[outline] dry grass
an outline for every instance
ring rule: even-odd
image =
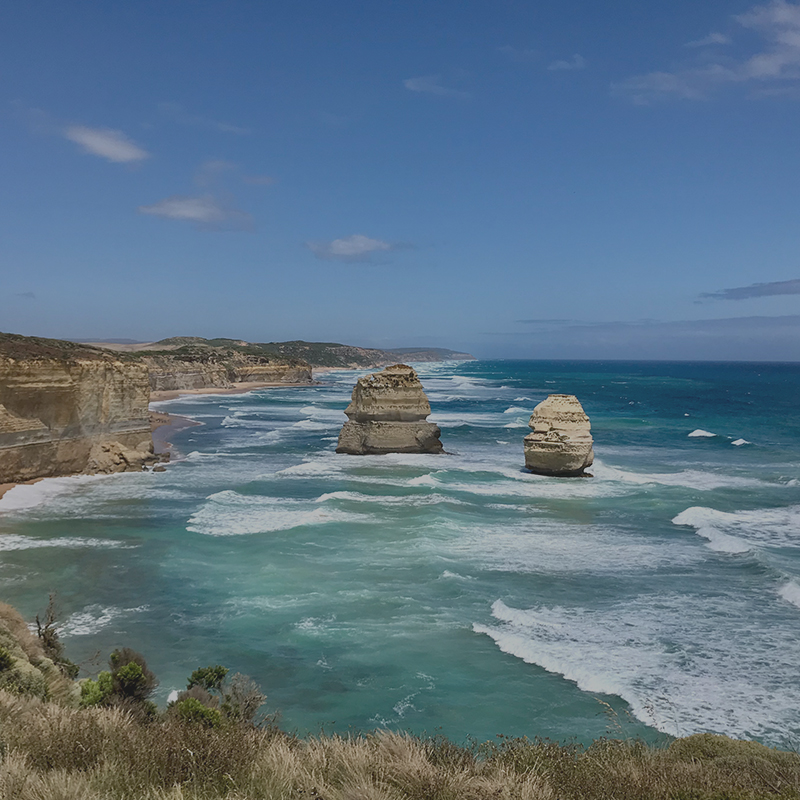
[[[754,798],[800,798],[800,757],[754,744],[706,735],[690,737],[658,750],[633,741],[600,740],[586,750],[542,741],[500,739],[499,744],[463,749],[441,737],[422,740],[404,734],[387,732],[348,738],[333,736],[299,739],[274,730],[234,725],[220,730],[183,723],[168,716],[153,724],[141,724],[119,709],[95,708],[81,710],[0,692],[0,800],[307,800],[566,800],[589,799],[750,800]]]

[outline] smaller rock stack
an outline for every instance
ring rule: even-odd
[[[533,473],[551,476],[583,476],[585,469],[593,463],[594,455],[590,421],[576,397],[571,395],[553,394],[536,406],[529,423],[534,432],[524,437],[525,467]]]
[[[336,452],[355,455],[397,453],[440,453],[444,450],[439,439],[441,432],[435,424],[425,421],[431,412],[430,405],[415,370],[407,365],[398,364],[359,379],[352,393],[352,399],[345,412],[349,419],[342,427]]]

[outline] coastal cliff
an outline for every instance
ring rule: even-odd
[[[401,362],[431,362],[476,360],[471,354],[442,348],[399,348],[386,350],[361,347],[332,342],[309,342],[301,340],[278,342],[254,343],[228,338],[205,339],[201,337],[179,336],[152,342],[110,341],[86,341],[84,344],[152,359],[154,373],[168,373],[172,367],[170,363],[156,360],[164,355],[176,359],[176,370],[186,374],[185,380],[212,381],[195,385],[154,387],[154,390],[171,389],[196,389],[218,386],[224,387],[223,362],[232,370],[231,383],[243,381],[288,382],[296,383],[311,382],[310,370],[307,377],[297,370],[302,368],[357,369],[383,367]],[[236,377],[240,370],[252,369],[257,363],[270,364],[269,368],[278,372],[265,372],[266,377]],[[182,360],[195,363],[204,352],[207,358],[212,355],[218,363],[217,369],[184,366],[177,363]],[[242,355],[250,359],[250,367],[243,364]],[[196,371],[199,376],[194,380],[187,376]],[[285,372],[286,378],[280,377],[282,368]]]
[[[108,350],[124,352],[127,358],[144,364],[148,368],[150,387],[153,392],[211,389],[231,389],[241,383],[313,384],[311,364],[298,358],[284,358],[261,345],[233,339],[204,339],[200,337],[174,337],[156,342],[137,345],[124,345],[105,343],[98,345]]]
[[[121,360],[103,351],[66,342],[0,333],[0,484],[71,474],[141,470],[143,465],[153,460],[148,407],[150,390],[147,367],[143,364]]]

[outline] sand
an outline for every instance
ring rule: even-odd
[[[169,390],[165,391],[151,391],[150,402],[157,402],[175,399],[182,396],[210,394],[214,395],[237,394],[245,393],[263,388],[298,388],[318,385],[314,383],[293,383],[271,382],[240,382],[229,388],[210,387],[198,389]]]

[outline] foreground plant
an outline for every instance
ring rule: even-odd
[[[656,748],[634,741],[600,740],[587,748],[538,740],[502,738],[491,744],[463,748],[441,736],[429,739],[385,731],[365,735],[298,738],[270,726],[230,724],[210,726],[169,714],[147,723],[119,707],[68,708],[58,704],[0,691],[0,739],[4,743],[0,765],[0,800],[308,800],[558,800],[756,800],[800,800],[800,756],[707,733],[677,740],[668,747]]]

